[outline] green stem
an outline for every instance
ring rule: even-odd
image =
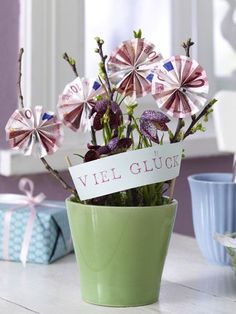
[[[91,126],[91,133],[92,141],[91,141],[94,146],[98,146],[97,145],[96,133],[93,126]]]
[[[150,147],[150,146],[147,139],[141,132],[137,123],[136,118],[135,120],[134,116],[132,116],[132,119],[134,123],[136,129],[139,135],[139,137],[143,142],[145,146],[146,147]]]
[[[178,137],[180,131],[182,127],[182,122],[183,118],[179,118],[178,121],[177,127],[173,138],[171,142],[174,143],[175,143]]]
[[[104,142],[105,146],[106,145],[108,144],[108,141],[105,128],[103,126],[102,130]]]

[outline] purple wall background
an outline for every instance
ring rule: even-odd
[[[16,109],[17,99],[16,93],[17,71],[18,40],[18,36],[19,30],[18,26],[19,20],[19,5],[18,0],[1,0],[0,19],[0,36],[1,40],[0,53],[0,117],[0,144],[1,148],[6,147],[5,138],[5,133],[4,128],[10,114]]]
[[[6,148],[4,127],[10,115],[17,106],[16,84],[17,80],[17,66],[18,44],[18,28],[19,6],[18,0],[1,0],[0,21],[0,36],[1,40],[0,59],[0,121],[0,148]],[[194,173],[207,172],[230,172],[233,160],[233,156],[217,156],[219,157],[186,159],[182,162],[181,174],[177,181],[175,192],[175,197],[179,202],[178,210],[175,227],[175,231],[184,234],[193,235],[190,193],[187,180],[187,176]],[[50,175],[46,174],[29,176],[35,183],[35,193],[44,192],[49,199],[64,200],[67,194],[55,181]],[[20,178],[15,176],[7,178],[0,176],[0,193],[19,193],[17,186]],[[65,177],[70,178],[64,173]]]

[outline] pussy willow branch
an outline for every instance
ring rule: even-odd
[[[192,45],[193,47],[194,43],[194,41],[193,43],[190,37],[189,39],[182,43],[182,47],[184,48],[186,56],[189,57],[190,57],[190,49]],[[176,130],[173,138],[171,142],[174,143],[177,141],[177,138],[180,131],[183,126],[182,122],[183,118],[179,118]]]
[[[102,39],[98,38],[96,38],[96,40],[98,47],[98,52],[100,56],[103,68],[104,78],[105,81],[109,92],[110,99],[112,102],[113,98],[113,93],[110,82],[107,72],[106,67],[106,63],[107,55],[104,55],[102,46],[103,46],[104,41]]]
[[[40,158],[46,169],[47,170],[48,170],[50,174],[60,182],[64,189],[68,190],[71,193],[78,198],[77,191],[68,184],[61,176],[58,171],[52,168],[43,156],[42,158]]]
[[[65,52],[63,55],[63,59],[68,62],[68,63],[71,67],[73,72],[74,72],[75,76],[77,77],[79,76],[78,73],[75,60],[73,58],[69,57],[67,53]]]
[[[40,158],[46,169],[47,170],[48,170],[50,174],[60,182],[65,189],[69,191],[76,197],[78,197],[77,192],[77,191],[68,184],[61,176],[58,172],[51,167],[44,157]],[[24,108],[24,102],[22,93],[21,82],[22,73],[21,70],[22,61],[22,57],[24,50],[25,49],[21,48],[19,53],[18,62],[19,67],[18,68],[18,78],[17,82],[18,90],[18,94],[20,101],[21,107]]]
[[[185,49],[185,53],[187,57],[190,57],[190,49],[192,45],[193,47],[194,43],[194,41],[193,43],[190,37],[187,41],[182,43],[182,47]]]
[[[178,136],[183,126],[183,122],[182,124],[183,118],[179,118],[178,121],[177,127],[173,138],[171,142],[174,143],[177,141],[178,141]],[[185,49],[185,53],[187,57],[190,57],[190,48],[193,44],[194,46],[194,41],[193,43],[190,37],[187,41],[182,43],[182,47]],[[174,191],[176,180],[176,178],[174,178],[173,180],[172,178],[169,189],[169,202],[171,203],[173,199]]]
[[[19,52],[18,61],[18,79],[17,84],[18,88],[18,92],[21,108],[24,108],[24,103],[23,98],[21,85],[22,71],[22,56],[24,52],[24,50],[22,47]]]
[[[209,102],[200,113],[195,119],[193,119],[191,123],[185,133],[183,137],[183,139],[184,139],[191,134],[192,134],[192,129],[201,118],[204,117],[204,116],[207,112],[217,101],[216,99],[213,99],[209,101]]]
[[[183,118],[179,118],[178,121],[177,127],[173,138],[171,141],[173,143],[175,143],[177,141],[177,137],[182,127],[182,124]]]

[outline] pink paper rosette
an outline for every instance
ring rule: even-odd
[[[159,107],[172,117],[183,118],[190,116],[198,112],[202,106],[204,106],[207,99],[207,95],[209,88],[208,81],[205,70],[194,60],[184,56],[174,56],[169,59],[162,62],[156,69],[152,84],[152,93]]]
[[[12,115],[8,121],[5,129],[6,131],[7,140],[9,143],[11,148],[18,150],[18,149],[23,151],[25,155],[30,155],[35,154],[41,158],[45,156],[53,153],[57,150],[60,143],[62,139],[62,132],[61,123],[53,112],[45,112],[42,106],[35,106],[33,109],[27,108],[16,110]]]
[[[95,97],[104,94],[104,90],[101,85],[97,80],[93,79],[79,78],[79,77],[72,81],[71,83],[67,84],[63,92],[59,97],[58,110],[60,118],[63,120],[64,124],[70,128],[74,131],[90,131],[91,127],[90,116],[91,109],[95,106]]]
[[[109,59],[107,64],[110,81],[116,86],[118,92],[127,96],[142,97],[151,92],[151,81],[153,76],[151,72],[156,65],[158,61],[162,58],[161,54],[155,51],[155,46],[151,43],[143,39],[134,39],[132,40],[124,41],[118,48],[114,50]]]

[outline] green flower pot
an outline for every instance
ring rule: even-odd
[[[75,250],[76,257],[80,270],[80,277],[82,297],[85,302],[101,305],[122,307],[129,306],[136,306],[154,303],[158,300],[159,294],[161,277],[176,214],[177,204],[176,200],[167,205],[148,207],[113,207],[86,205],[72,202],[68,198],[66,201],[70,226]]]

